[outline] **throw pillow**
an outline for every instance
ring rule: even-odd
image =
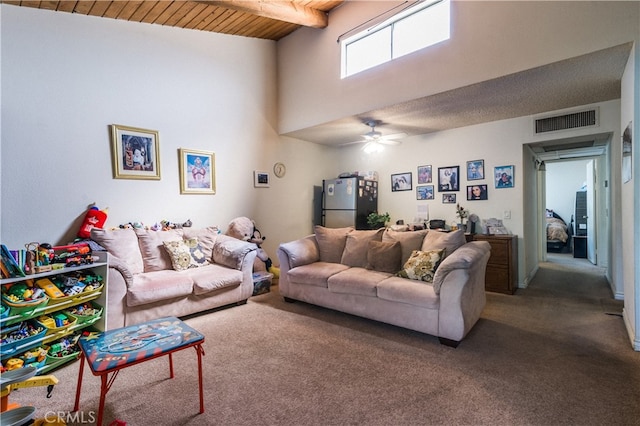
[[[458,248],[466,244],[466,239],[463,230],[458,230],[451,232],[443,232],[430,230],[424,239],[421,250],[424,251],[439,249],[446,249],[446,255],[450,255]]]
[[[399,271],[401,263],[402,250],[400,242],[388,242],[370,241],[368,246],[367,257],[367,264],[366,268],[381,272],[385,272],[394,274]]]
[[[314,226],[314,231],[318,244],[320,255],[320,262],[340,263],[345,246],[348,233],[354,230],[354,227],[336,228],[326,228],[318,225]]]
[[[445,249],[435,249],[437,250],[421,251],[415,250],[411,255],[408,261],[405,263],[403,268],[397,275],[404,278],[415,280],[419,280],[428,282],[432,282],[437,268],[442,260],[444,259],[445,253]]]
[[[407,261],[414,250],[421,250],[422,245],[426,234],[430,231],[426,230],[412,231],[396,231],[388,229],[384,233],[382,239],[383,242],[394,242],[396,241],[400,243],[402,250],[402,256],[400,265],[403,265]]]
[[[163,270],[167,270],[172,268],[172,263],[170,257],[164,247],[163,241],[179,241],[183,239],[183,234],[181,229],[162,231],[157,231],[141,229],[133,229],[137,236],[139,245],[143,260],[144,272],[149,272]]]
[[[340,262],[345,265],[355,267],[366,267],[367,263],[367,254],[370,241],[380,241],[384,228],[377,230],[356,230],[352,231],[347,234],[346,241]]]
[[[91,228],[91,238],[107,250],[112,255],[123,261],[132,274],[136,274],[144,272],[143,259],[141,254],[137,236],[133,229],[122,229],[108,230],[100,228]]]
[[[191,268],[202,266],[209,264],[205,254],[202,248],[199,244],[197,238],[191,238],[191,239],[176,241],[164,241],[163,244],[171,259],[174,271],[182,271]]]

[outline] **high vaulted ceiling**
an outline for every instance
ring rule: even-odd
[[[289,136],[317,143],[336,146],[362,139],[361,135],[370,130],[364,123],[370,120],[380,122],[376,129],[383,134],[404,132],[411,136],[476,124],[558,110],[616,99],[620,97],[621,78],[632,47],[631,42],[533,69],[433,95],[357,114],[289,133]],[[301,27],[325,28],[328,24],[328,12],[341,5],[346,0],[282,0],[156,1],[147,0],[127,1],[22,1],[0,0],[6,4],[154,24],[273,40],[279,40]]]
[[[265,39],[278,40],[303,26],[318,28],[325,28],[328,23],[328,11],[340,5],[345,0],[297,0],[293,1],[239,0],[204,1],[154,1],[148,0],[126,1],[22,1],[2,0],[7,4],[108,18],[155,24]]]

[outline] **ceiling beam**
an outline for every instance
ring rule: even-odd
[[[307,27],[320,28],[324,28],[328,26],[328,17],[326,13],[291,1],[286,1],[278,0],[274,1],[262,0],[255,1],[237,0],[201,0],[196,2],[243,12]]]

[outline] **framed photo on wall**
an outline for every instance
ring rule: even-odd
[[[456,202],[456,194],[452,193],[445,193],[447,194],[442,194],[442,203],[445,204],[455,204]]]
[[[391,177],[392,192],[412,190],[412,172],[404,172],[406,173],[392,174]]]
[[[451,166],[445,167],[438,168],[438,192],[459,191],[459,166]]]
[[[111,128],[113,175],[114,179],[139,179],[160,180],[159,141],[158,131],[144,129],[113,124]]]
[[[484,179],[484,160],[474,160],[467,162],[467,180],[477,180]]]
[[[179,155],[180,190],[181,194],[215,194],[215,155],[213,152],[192,150],[191,149],[179,148]]]
[[[478,184],[476,185],[471,185],[467,186],[467,200],[471,201],[476,200],[488,200],[488,190],[486,184]]]
[[[433,200],[434,198],[434,186],[432,185],[424,185],[420,186],[416,186],[416,196],[417,200]]]
[[[632,178],[632,122],[630,122],[623,132],[622,141],[622,179],[623,183],[629,182]]]
[[[270,177],[268,172],[264,171],[254,171],[254,187],[258,188],[259,187],[269,187],[270,185]]]
[[[432,183],[432,166],[430,165],[425,165],[423,166],[418,166],[417,171],[418,176],[418,180],[417,184],[419,185],[423,184]]]
[[[495,167],[494,172],[494,176],[495,188],[514,188],[514,168],[513,164],[508,166],[501,166]]]

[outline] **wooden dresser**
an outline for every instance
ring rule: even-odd
[[[467,241],[487,241],[491,246],[491,254],[486,268],[485,287],[486,291],[498,292],[508,294],[513,294],[517,288],[518,272],[518,239],[517,235],[488,235],[475,234],[466,236]]]

